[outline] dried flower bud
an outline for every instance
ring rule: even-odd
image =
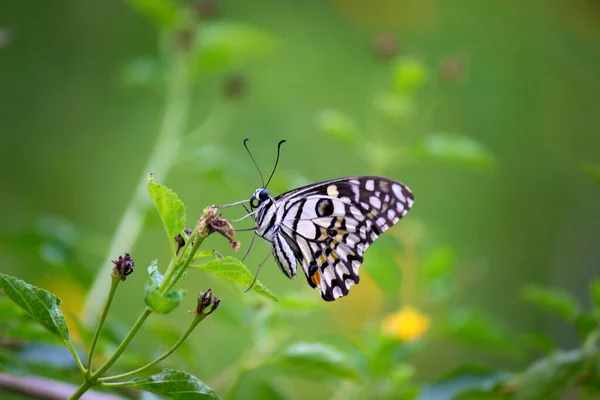
[[[181,234],[177,234],[174,239],[174,240],[177,245],[176,254],[178,254],[180,249],[185,246],[186,240]],[[191,235],[192,231],[191,229],[185,227],[184,232],[185,233],[187,238]]]
[[[212,208],[207,210],[208,214],[205,218],[202,224],[205,227],[202,229],[208,229],[208,234],[215,232],[219,233],[228,239],[230,244],[234,251],[238,251],[240,247],[240,243],[235,240],[235,231],[233,227],[229,221],[221,217],[222,214],[217,215],[215,214],[216,208]]]
[[[218,0],[199,0],[195,8],[196,14],[199,19],[209,19],[218,15],[219,11],[219,4]]]
[[[201,314],[208,315],[215,311],[218,307],[220,303],[220,299],[212,296],[212,291],[210,288],[205,292],[200,292],[198,299],[198,303],[197,307],[195,311],[196,314]]]
[[[457,83],[465,74],[465,67],[464,63],[460,58],[456,57],[447,57],[440,62],[439,69],[439,73],[443,80],[449,83]]]
[[[374,43],[374,51],[377,57],[384,59],[389,59],[395,56],[398,52],[398,46],[397,39],[394,35],[390,34],[382,34],[377,37]]]
[[[124,281],[128,275],[130,275],[134,270],[134,261],[132,257],[131,257],[129,253],[125,253],[125,255],[120,257],[116,260],[112,260],[112,262],[115,266],[112,273],[113,276],[118,276]]]
[[[224,93],[227,98],[232,99],[238,99],[242,97],[245,93],[247,89],[247,84],[246,80],[243,75],[239,74],[229,75],[225,80],[224,85]]]

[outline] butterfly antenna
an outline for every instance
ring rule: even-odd
[[[259,173],[263,187],[265,187],[265,184],[263,176],[258,165],[256,161],[252,155],[247,145],[248,138],[245,138],[243,141],[244,146],[257,169]]]
[[[275,172],[276,168],[277,167],[280,155],[280,151],[281,145],[287,140],[281,140],[278,144],[277,151],[277,155],[276,159],[275,164],[272,171],[270,176],[265,186],[265,188],[268,186]]]

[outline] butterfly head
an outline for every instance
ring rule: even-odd
[[[255,209],[259,207],[263,202],[267,201],[270,197],[268,192],[267,189],[263,188],[258,188],[253,194],[250,200],[250,205],[252,209]]]

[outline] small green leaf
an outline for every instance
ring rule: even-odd
[[[529,285],[524,287],[521,293],[523,299],[529,303],[537,306],[555,314],[569,321],[574,320],[579,313],[579,306],[574,297],[567,292],[560,289],[540,286],[538,285]]]
[[[217,257],[217,254],[212,250],[208,251],[200,251],[195,253],[193,258],[191,262],[192,264],[196,264],[199,260],[206,258],[213,257],[211,258]]]
[[[591,178],[600,186],[600,166],[594,164],[589,162],[587,162],[583,164],[582,168],[585,173]]]
[[[178,12],[176,4],[170,0],[128,0],[131,6],[139,12],[149,18],[159,26],[164,27],[169,27],[174,25],[178,19]]]
[[[152,58],[138,58],[128,62],[121,68],[120,77],[122,83],[127,86],[142,88],[159,88],[164,82],[166,72],[156,59]]]
[[[440,321],[439,326],[444,333],[454,339],[464,343],[479,347],[503,356],[518,356],[521,352],[519,345],[514,339],[514,335],[506,330],[498,321],[484,314],[474,310],[464,309],[459,309],[453,311]]]
[[[148,268],[148,272],[149,276],[156,286],[159,287],[162,283],[164,276],[159,272],[158,267],[158,260],[154,260]]]
[[[321,110],[316,117],[316,123],[318,128],[328,136],[346,147],[351,148],[355,146],[357,142],[360,134],[357,126],[351,118],[340,112],[333,110]]]
[[[320,343],[295,343],[286,348],[266,364],[271,364],[278,368],[285,368],[299,373],[305,376],[309,374],[311,378],[324,379],[358,379],[359,373],[349,362],[348,357],[343,353],[337,349],[328,345]]]
[[[406,120],[415,115],[416,111],[415,101],[409,96],[403,95],[399,95],[395,93],[381,93],[375,97],[374,104],[377,110],[390,119],[398,121]]]
[[[137,379],[119,386],[124,386],[131,387],[143,390],[175,400],[187,400],[220,399],[220,397],[209,387],[197,378],[192,375],[185,372],[172,369],[165,369],[159,373],[142,380]]]
[[[228,280],[241,285],[247,288],[254,281],[254,277],[243,263],[232,257],[226,257],[223,259],[212,260],[205,264],[199,265],[191,265],[190,267],[204,271],[224,278]],[[260,281],[257,280],[252,287],[252,290],[275,301],[279,301],[278,297],[263,285]]]
[[[590,285],[590,296],[592,301],[594,305],[597,310],[600,310],[600,279],[594,279]]]
[[[182,289],[176,290],[174,289],[163,295],[154,281],[150,281],[146,286],[145,291],[145,303],[151,310],[160,314],[167,314],[178,306],[181,302],[186,291]]]
[[[393,84],[392,88],[393,92],[402,95],[412,94],[417,90],[422,87],[427,80],[429,75],[429,70],[427,66],[417,59],[407,57],[403,57],[396,60],[393,67]]]
[[[186,218],[185,208],[183,203],[173,191],[162,185],[155,183],[152,173],[148,178],[148,187],[150,194],[164,226],[172,250],[172,254],[175,255],[175,246],[174,237],[178,234],[185,228]]]
[[[0,288],[5,294],[25,311],[31,317],[49,331],[61,339],[72,348],[72,344],[69,332],[63,315],[60,309],[62,301],[52,293],[29,284],[15,277],[0,273]]]
[[[412,154],[417,160],[428,161],[436,161],[440,162],[460,164],[482,170],[488,170],[494,167],[494,157],[485,147],[478,142],[470,138],[458,135],[450,134],[438,133],[427,136],[421,143],[417,143],[411,150]]]
[[[252,57],[265,55],[273,48],[273,40],[270,35],[253,27],[231,22],[216,21],[200,24],[196,32],[196,45],[194,57],[195,70],[200,74],[209,74],[222,72],[228,69],[239,67],[243,62]]]

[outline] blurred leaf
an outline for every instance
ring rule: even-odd
[[[254,280],[254,276],[250,272],[245,265],[238,260],[232,257],[226,257],[223,259],[212,260],[205,264],[197,265],[190,265],[190,267],[204,271],[224,278],[230,281],[241,285],[246,288],[250,286]],[[257,279],[251,289],[256,292],[275,301],[279,301],[278,297],[275,295],[258,280]]]
[[[3,339],[4,338],[35,342],[56,343],[59,338],[55,335],[36,322],[29,320],[25,320],[13,325],[1,330]]]
[[[350,117],[338,111],[332,110],[321,110],[316,117],[316,123],[318,128],[328,136],[347,148],[351,148],[355,146],[358,141],[360,133],[356,124]]]
[[[582,168],[585,173],[590,177],[599,185],[600,185],[600,166],[596,165],[592,163],[587,162],[583,164]]]
[[[454,274],[456,267],[456,263],[454,251],[449,246],[441,246],[434,249],[429,253],[420,270],[424,279],[428,294],[428,297],[435,301],[444,301],[453,294],[456,288],[456,280]]]
[[[184,289],[172,290],[163,295],[154,281],[150,281],[146,286],[145,291],[145,297],[144,299],[146,304],[151,310],[160,314],[167,314],[178,306],[181,302],[186,292]]]
[[[548,353],[556,350],[557,346],[554,340],[549,337],[545,334],[538,332],[529,332],[522,335],[522,341],[524,345],[530,348],[535,351],[542,353]]]
[[[371,252],[368,259],[365,263],[364,267],[366,271],[386,297],[386,298],[391,300],[397,298],[402,277],[400,268],[394,264],[394,253],[385,249]]]
[[[230,22],[216,21],[211,21],[199,25],[196,34],[196,45],[194,57],[196,71],[200,74],[211,74],[237,67],[249,58],[266,54],[273,48],[273,39],[266,33],[250,26]]]
[[[304,293],[306,292],[294,292],[286,295],[280,299],[279,306],[286,309],[303,310],[312,310],[319,307],[322,301],[319,296],[309,296]]]
[[[476,141],[467,137],[452,134],[438,133],[427,136],[421,143],[417,143],[411,150],[413,155],[417,160],[428,161],[436,161],[460,164],[484,170],[491,169],[494,165],[494,157],[486,148]]]
[[[524,300],[532,304],[548,311],[570,321],[575,319],[579,312],[579,305],[572,295],[560,289],[540,286],[538,285],[527,285],[522,290],[521,295]]]
[[[161,27],[170,27],[176,24],[178,20],[178,12],[177,5],[171,0],[127,0],[132,7]]]
[[[183,203],[173,191],[162,185],[155,183],[153,173],[148,176],[148,187],[151,197],[160,216],[164,227],[172,250],[172,254],[175,254],[175,246],[174,237],[178,234],[185,228],[186,218],[185,208]]]
[[[495,371],[485,367],[473,365],[464,365],[457,368],[423,389],[420,399],[425,400],[460,399],[497,399],[504,398],[499,395],[492,391],[507,380],[508,374],[501,372]]]
[[[517,392],[516,399],[525,400],[550,399],[558,397],[574,380],[583,369],[587,360],[593,355],[581,349],[567,351],[559,351],[550,356],[539,360],[534,363],[525,371],[517,376]]]
[[[125,383],[119,386],[132,387],[143,390],[175,400],[215,399],[221,398],[209,387],[192,375],[181,371],[170,369],[164,369],[161,373],[153,375],[143,380],[138,379]]]
[[[153,260],[148,268],[148,273],[150,278],[154,283],[157,287],[161,285],[164,277],[163,276],[158,269],[158,260]]]
[[[238,386],[236,391],[232,393],[228,393],[228,397],[234,399],[248,399],[283,400],[294,399],[297,397],[292,395],[294,393],[293,389],[289,384],[285,385],[282,379],[274,376],[269,376],[268,379],[249,379],[241,388]]]
[[[172,346],[176,342],[178,341],[182,333],[178,328],[176,324],[165,323],[165,319],[157,319],[149,321],[147,324],[149,329],[155,337],[163,343],[167,348]],[[182,342],[174,354],[183,359],[190,366],[195,365],[198,358],[198,356],[194,347],[191,342],[192,341],[187,341]],[[218,311],[222,311],[220,307]]]
[[[41,216],[36,219],[36,223],[35,230],[43,237],[57,242],[66,247],[71,248],[77,245],[81,237],[81,234],[75,225],[70,221],[63,217],[56,215],[47,214]]]
[[[64,317],[60,309],[61,301],[58,297],[47,291],[29,284],[15,277],[0,273],[0,288],[5,294],[25,311],[30,316],[49,331],[64,341],[64,342],[72,347],[71,339],[66,324]]]
[[[10,298],[2,296],[0,299],[0,314],[2,317],[2,322],[8,321],[8,320],[22,316],[26,313],[16,304]]]
[[[427,66],[417,59],[406,57],[401,57],[396,60],[393,67],[393,84],[392,88],[393,92],[402,95],[411,94],[423,86],[427,80],[429,75],[429,70]]]
[[[600,311],[600,279],[594,279],[590,285],[590,297],[593,303],[595,308]]]
[[[516,356],[520,354],[520,349],[518,344],[515,340],[513,334],[509,332],[494,319],[473,310],[461,309],[452,312],[439,322],[440,328],[445,334],[454,339],[464,343],[480,347],[500,355],[507,356]]]
[[[358,371],[348,363],[348,357],[343,353],[331,346],[320,343],[295,343],[284,349],[276,356],[266,363],[273,365],[277,368],[284,368],[291,371],[296,372],[300,375],[318,379],[358,379],[359,375]]]
[[[409,97],[400,95],[393,93],[381,93],[375,97],[374,103],[376,109],[387,117],[393,120],[405,120],[415,115],[416,111],[415,102]]]
[[[122,83],[127,86],[146,88],[160,87],[163,84],[165,73],[163,68],[155,58],[138,58],[128,62],[121,68],[120,77]]]
[[[584,338],[588,336],[591,332],[600,327],[600,317],[595,315],[581,314],[576,317],[573,321],[575,327],[580,336],[580,337]]]

